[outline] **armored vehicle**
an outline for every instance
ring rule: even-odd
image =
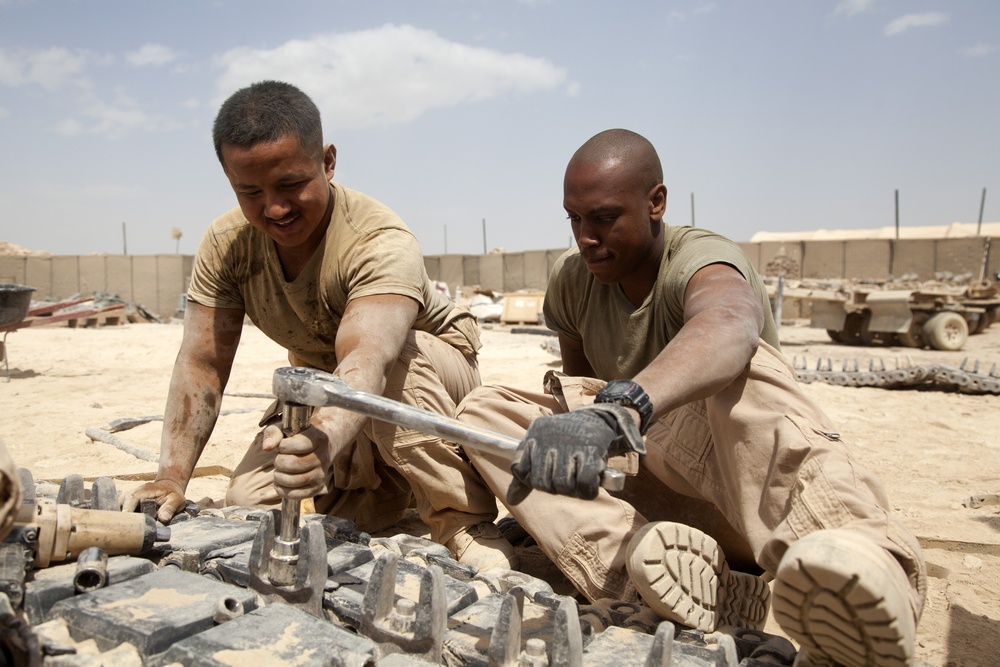
[[[893,345],[951,351],[962,350],[970,335],[983,331],[1000,316],[1000,291],[989,281],[964,286],[953,280],[938,280],[923,282],[905,280],[865,283],[851,282],[810,284],[804,281],[782,288],[782,298],[808,301],[810,326],[825,329],[835,342],[851,345]],[[778,290],[769,288],[776,297]]]

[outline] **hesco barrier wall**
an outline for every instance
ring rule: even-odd
[[[739,243],[757,270],[766,275],[778,275],[778,270],[783,270],[787,279],[840,279],[881,280],[915,273],[922,280],[931,280],[936,273],[969,274],[978,279],[986,261],[984,277],[992,280],[1000,267],[1000,240],[990,249],[988,236],[963,238],[935,239],[812,241],[795,241]],[[550,269],[564,250],[543,250],[527,252],[486,255],[441,255],[425,257],[425,265],[432,279],[447,283],[453,291],[456,286],[473,285],[499,292],[510,292],[522,289],[545,290]]]
[[[757,270],[766,275],[783,270],[787,279],[840,279],[881,280],[915,274],[922,280],[932,279],[936,273],[970,274],[977,279],[981,273],[991,281],[1000,269],[1000,240],[991,248],[989,236],[960,238],[933,239],[759,242],[740,244]],[[193,264],[193,255],[87,255],[83,256],[0,256],[0,282],[30,285],[38,290],[33,297],[37,300],[65,298],[81,293],[101,292],[115,294],[127,301],[137,303],[162,316],[173,316],[187,287]],[[545,289],[552,266],[565,249],[555,249],[498,254],[474,255],[434,255],[425,257],[425,265],[431,278],[446,283],[453,294],[460,286],[474,286],[497,292]]]
[[[193,266],[193,255],[162,255],[8,256],[0,256],[0,283],[24,284],[36,288],[33,300],[50,300],[67,298],[77,294],[104,293],[115,294],[127,302],[134,302],[163,317],[171,317],[178,308],[180,296],[185,293]]]

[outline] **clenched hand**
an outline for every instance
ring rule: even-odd
[[[263,432],[262,448],[266,451],[278,450],[274,462],[274,484],[279,495],[292,499],[310,498],[324,492],[326,487],[326,476],[331,464],[332,456],[329,438],[325,432],[313,425],[294,435],[286,437],[277,425],[270,425]]]
[[[597,496],[602,474],[607,466],[608,456],[631,450],[645,453],[641,436],[628,409],[613,403],[582,407],[570,412],[537,418],[529,427],[511,463],[511,471],[514,477],[507,493],[508,502],[516,505],[533,489],[590,500]]]

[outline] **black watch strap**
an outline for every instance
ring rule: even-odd
[[[613,403],[637,410],[640,416],[640,423],[639,428],[640,434],[645,435],[651,421],[653,413],[653,406],[647,394],[638,384],[631,380],[614,380],[607,383],[597,394],[595,398],[595,403]]]

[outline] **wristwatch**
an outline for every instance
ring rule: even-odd
[[[612,403],[635,409],[640,414],[640,423],[639,428],[640,434],[645,435],[650,424],[653,413],[653,406],[646,392],[636,382],[629,380],[614,380],[607,383],[597,394],[595,398],[595,403]]]

